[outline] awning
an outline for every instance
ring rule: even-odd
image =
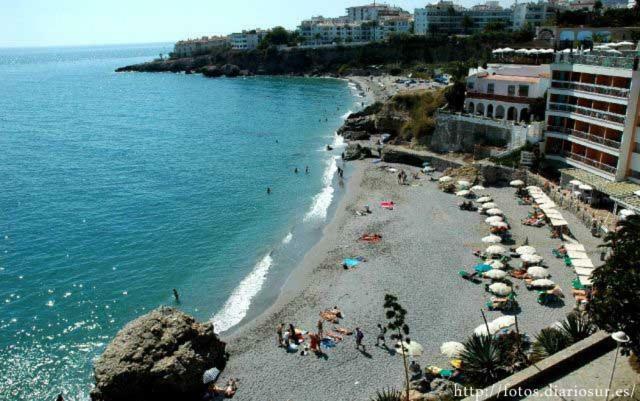
[[[585,247],[581,244],[578,244],[567,243],[563,244],[565,249],[568,251],[580,251],[584,252],[586,251]]]
[[[586,276],[578,276],[580,283],[585,286],[592,286],[592,282],[590,278]]]
[[[571,262],[574,268],[576,267],[587,268],[594,268],[594,266],[590,259],[572,259]]]
[[[550,218],[551,224],[551,225],[555,227],[568,226],[568,222],[566,220],[562,219]]]
[[[584,252],[582,251],[578,251],[568,250],[567,252],[568,256],[572,259],[589,259],[588,255]]]
[[[633,195],[635,191],[640,191],[640,185],[627,181],[621,181],[619,182],[611,181],[599,176],[581,169],[569,168],[569,169],[560,169],[561,174],[569,176],[572,179],[576,179],[585,184],[588,184],[596,190],[610,196],[612,198],[624,199]]]
[[[581,276],[585,276],[590,277],[593,272],[596,269],[589,268],[575,267],[574,270],[577,275]]]

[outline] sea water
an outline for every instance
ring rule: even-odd
[[[149,60],[171,50],[169,45],[31,49],[0,49],[0,400],[45,400],[63,392],[68,400],[86,399],[92,382],[92,363],[123,324],[160,305],[174,305],[202,320],[213,320],[217,332],[228,331],[260,312],[275,298],[288,274],[318,238],[342,189],[335,178],[343,143],[334,133],[356,101],[346,82],[336,80],[270,77],[204,79],[201,75],[170,74],[114,73],[116,67]],[[180,303],[173,300],[172,289],[179,291]],[[334,144],[334,151],[326,151],[326,144]]]

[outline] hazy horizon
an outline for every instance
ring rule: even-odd
[[[166,43],[173,43],[182,39],[214,35],[224,35],[244,29],[267,28],[280,25],[293,30],[303,19],[318,15],[333,17],[343,15],[346,7],[371,3],[371,0],[351,1],[329,0],[304,4],[291,0],[284,0],[269,2],[257,2],[253,0],[237,0],[231,3],[211,0],[193,0],[176,6],[176,2],[143,0],[130,1],[115,0],[90,4],[80,0],[61,0],[55,3],[44,0],[23,0],[19,2],[0,0],[3,11],[0,15],[0,48],[64,47]],[[436,1],[410,0],[387,1],[386,3],[399,6],[411,12],[417,8]],[[455,3],[467,6],[485,2],[478,0],[462,0]],[[503,6],[510,5],[514,1],[499,1]]]

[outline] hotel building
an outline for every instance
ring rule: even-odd
[[[551,66],[551,84],[548,95],[546,115],[546,157],[585,171],[609,181],[622,181],[627,179],[640,184],[640,130],[638,118],[638,98],[640,94],[640,74],[638,70],[638,59],[636,51],[624,51],[619,55],[594,51],[589,53],[556,53],[556,60]]]

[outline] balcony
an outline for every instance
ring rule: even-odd
[[[501,95],[490,93],[486,93],[475,91],[471,91],[467,90],[467,98],[481,99],[492,100],[506,102],[510,103],[529,104],[533,103],[536,99],[534,98],[515,96]]]
[[[565,81],[553,80],[551,87],[554,88],[568,90],[574,90],[582,92],[593,93],[608,96],[623,98],[627,99],[629,97],[630,89],[619,88],[595,84],[579,83]]]
[[[617,168],[586,157],[578,154],[567,151],[559,151],[561,152],[555,153],[548,152],[549,156],[557,156],[573,160],[582,164],[589,166],[594,167],[609,174],[616,175]]]
[[[627,69],[633,69],[634,61],[634,57],[618,57],[601,55],[589,54],[556,53],[556,63],[565,64],[581,64],[608,67]]]
[[[580,131],[572,129],[556,126],[549,126],[547,130],[551,131],[572,136],[583,139],[590,142],[601,145],[609,147],[616,150],[620,149],[621,144],[620,142],[598,136]]]
[[[605,121],[624,125],[625,121],[625,116],[604,111],[570,104],[558,103],[549,103],[549,110],[554,111],[566,112],[579,114],[598,119]]]

